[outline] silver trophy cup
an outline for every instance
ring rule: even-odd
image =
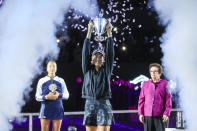
[[[104,34],[106,30],[106,26],[108,23],[108,22],[105,18],[99,17],[93,19],[94,27],[95,32],[97,36],[95,38],[96,41],[101,42],[104,40],[104,37],[101,35]]]

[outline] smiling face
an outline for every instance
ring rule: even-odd
[[[57,70],[57,65],[55,61],[49,61],[47,65],[47,71],[49,76],[55,76],[55,74]]]
[[[157,81],[159,79],[160,79],[161,76],[161,72],[160,72],[158,67],[156,66],[152,66],[149,71],[150,75],[152,80]]]
[[[104,58],[102,54],[98,52],[99,53],[95,53],[92,57],[92,64],[93,64],[98,67],[101,67],[102,66],[104,62]]]

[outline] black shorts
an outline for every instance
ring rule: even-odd
[[[112,111],[112,107],[109,100],[91,100],[87,99],[85,105],[85,112],[84,116],[83,125],[90,126],[97,126],[99,125],[104,126],[109,126],[113,124],[114,124],[114,119]]]

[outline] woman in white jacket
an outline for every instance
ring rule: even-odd
[[[50,121],[54,122],[53,123],[53,131],[60,131],[62,120],[64,116],[64,111],[63,106],[62,99],[67,99],[69,98],[69,94],[65,83],[63,79],[57,76],[56,77],[57,65],[55,61],[49,61],[47,65],[47,69],[48,75],[42,78],[38,81],[36,95],[36,100],[40,102],[41,102],[41,106],[40,110],[39,117],[41,121],[41,130],[44,131],[49,131]]]

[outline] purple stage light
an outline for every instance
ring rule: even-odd
[[[80,84],[82,82],[82,78],[81,77],[77,77],[76,80],[76,82]]]

